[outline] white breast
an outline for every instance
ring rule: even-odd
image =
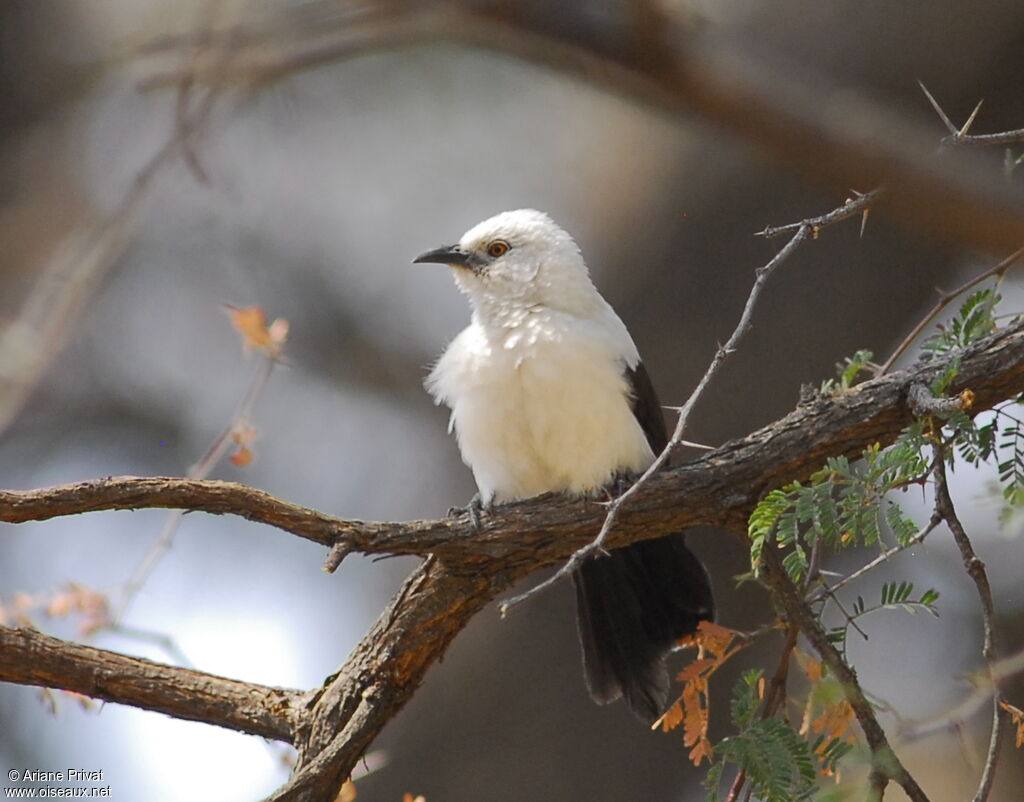
[[[446,403],[452,410],[451,420],[464,461],[471,467],[483,501],[523,498],[557,490],[580,494],[603,487],[617,472],[639,472],[654,459],[643,432],[632,412],[624,369],[637,363],[636,351],[619,319],[607,308],[613,320],[584,321],[542,308],[528,312],[517,326],[488,330],[476,320],[453,341],[429,376],[426,385],[438,403]]]

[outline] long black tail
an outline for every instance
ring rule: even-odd
[[[703,566],[686,546],[683,534],[678,533],[661,538],[639,542],[611,552],[609,556],[588,560],[574,575],[577,599],[578,626],[586,678],[591,695],[599,704],[608,703],[622,696],[637,715],[651,722],[663,712],[669,686],[664,657],[678,639],[695,631],[700,621],[714,618],[714,605],[708,576]]]

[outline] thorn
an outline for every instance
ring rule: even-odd
[[[862,220],[860,230],[860,238],[863,239],[869,214],[871,209],[866,207],[862,214]]]
[[[978,101],[978,103],[967,120],[957,134],[958,137],[962,137],[966,135],[968,131],[973,124],[982,105],[983,99]]]
[[[714,450],[715,446],[708,445],[694,442],[686,440],[679,440],[677,445],[679,446],[705,450]]]
[[[924,93],[934,109],[941,119],[951,135],[958,136],[958,130],[953,124],[923,83],[919,79],[918,84]]]

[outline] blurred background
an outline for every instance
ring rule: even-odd
[[[222,305],[257,306],[291,323],[285,365],[275,370],[253,413],[255,462],[242,468],[225,461],[212,473],[342,517],[385,520],[439,517],[474,494],[472,479],[421,383],[431,362],[469,316],[444,267],[410,265],[410,259],[498,211],[526,206],[544,209],[576,236],[600,289],[629,327],[665,404],[681,404],[735,324],[754,273],[782,244],[753,232],[831,210],[874,183],[840,184],[828,169],[765,145],[757,129],[604,85],[603,76],[516,56],[503,28],[468,43],[411,34],[395,20],[426,5],[284,0],[7,0],[0,9],[0,243],[0,486],[28,488],[110,475],[183,475],[228,423],[259,362],[244,355]],[[583,686],[570,588],[541,595],[502,622],[491,605],[471,623],[376,744],[358,799],[398,800],[405,791],[440,800],[689,800],[704,795],[677,733],[650,733],[621,706],[595,707]],[[937,147],[945,131],[916,83],[923,81],[958,125],[985,98],[974,133],[1024,127],[1024,5],[1012,1],[665,2],[646,17],[673,48],[696,47],[753,61],[763,85],[791,99],[796,75],[805,118],[828,113],[846,131],[880,114]],[[189,515],[127,612],[124,632],[98,632],[91,643],[249,681],[304,689],[318,685],[341,664],[416,561],[349,558],[335,576],[322,572],[322,548],[236,518]],[[764,425],[794,407],[802,384],[833,376],[835,362],[863,347],[884,358],[944,289],[1002,259],[1008,251],[961,232],[939,233],[883,206],[872,212],[862,238],[857,219],[834,227],[800,249],[768,285],[750,335],[697,408],[689,438],[714,445]],[[102,769],[117,800],[253,800],[288,778],[283,752],[256,738],[115,705],[80,707],[73,699],[0,685],[0,769]],[[965,675],[980,666],[980,610],[946,531],[851,591],[873,596],[886,578],[940,590],[941,619],[883,613],[866,621],[870,640],[849,645],[864,686],[911,722],[944,716],[971,691]],[[0,602],[58,636],[76,637],[75,621],[47,618],[38,608],[71,581],[117,599],[165,525],[164,512],[102,513],[3,528],[0,540]],[[1020,649],[1024,617],[1019,536],[1000,528],[991,475],[963,470],[954,489],[980,554],[991,569],[1006,652]],[[987,711],[897,746],[935,802],[972,796],[987,745],[989,717]],[[752,629],[770,620],[766,597],[752,585],[733,586],[747,565],[742,544],[727,534],[705,531],[690,538],[714,576],[722,625]],[[614,45],[637,34],[637,1],[516,5],[536,25]],[[980,184],[1020,204],[1020,177],[1003,172],[1004,149],[995,148],[971,163]],[[718,713],[739,670],[756,664],[772,670],[780,643],[770,639],[715,678]],[[1010,741],[993,799],[1018,800],[1023,762]],[[855,553],[829,567],[850,570],[866,558]],[[1021,307],[1011,276],[1008,309]]]

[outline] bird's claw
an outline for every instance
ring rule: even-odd
[[[480,494],[476,493],[466,507],[450,507],[447,514],[449,518],[458,517],[464,513],[468,514],[472,528],[476,532],[482,531],[482,520],[481,516],[484,510],[490,507],[485,505],[481,499]]]
[[[613,502],[627,492],[632,485],[634,477],[622,474],[616,474],[611,481],[604,489],[608,502]]]

